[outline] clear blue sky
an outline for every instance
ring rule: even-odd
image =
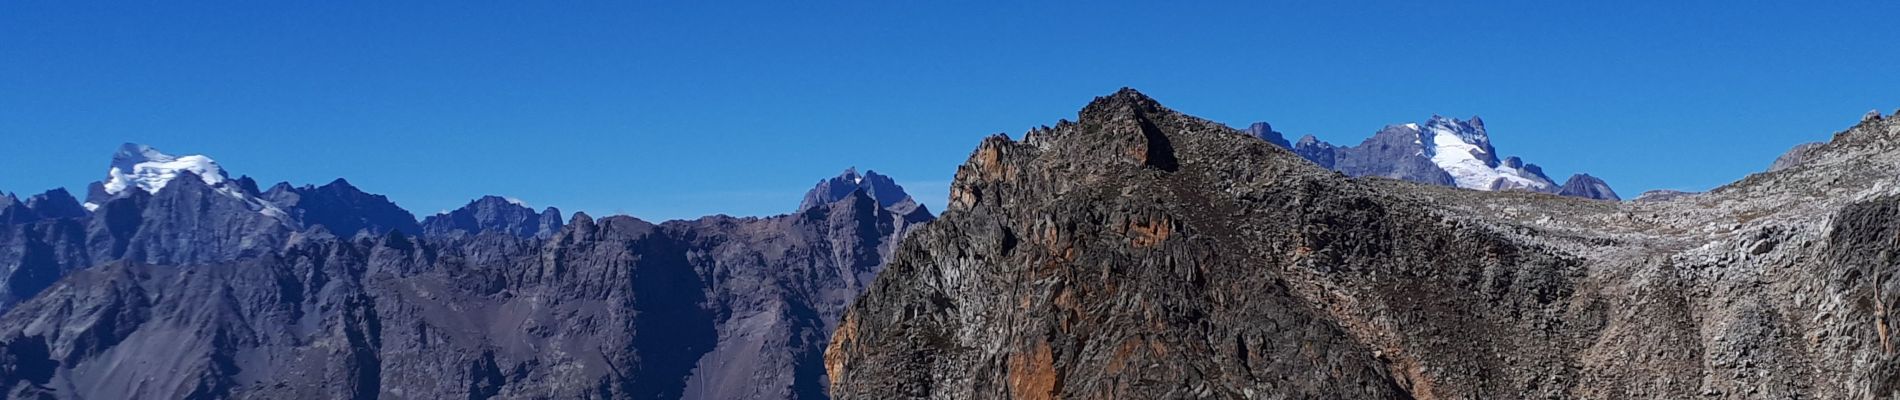
[[[1068,119],[1091,98],[1131,85],[1179,110],[1238,126],[1262,119],[1295,136],[1310,133],[1337,143],[1354,143],[1386,124],[1422,120],[1433,114],[1485,117],[1500,152],[1541,164],[1558,179],[1580,170],[1603,177],[1627,197],[1654,188],[1703,190],[1761,169],[1786,148],[1843,130],[1869,109],[1900,109],[1900,3],[1889,1],[1795,2],[1466,2],[1451,6],[1401,2],[1238,4],[1140,2],[631,2],[577,5],[566,2],[227,2],[82,2],[22,0],[0,2],[0,191],[35,192],[57,186],[79,188],[104,176],[109,155],[120,142],[143,142],[173,153],[211,154],[229,170],[269,182],[320,183],[343,176],[422,215],[454,207],[485,193],[518,197],[538,206],[666,219],[712,214],[767,215],[790,211],[810,185],[851,165],[891,174],[933,207],[942,205],[946,182],[982,136]]]

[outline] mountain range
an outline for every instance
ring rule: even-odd
[[[503,197],[485,196],[458,209],[418,220],[383,196],[367,193],[340,179],[321,186],[278,184],[261,192],[251,177],[233,177],[206,155],[173,156],[144,145],[127,144],[116,153],[104,180],[93,184],[84,204],[60,189],[29,197],[0,196],[0,354],[0,386],[10,398],[118,399],[123,398],[824,398],[821,351],[844,306],[869,284],[900,236],[934,217],[887,176],[851,169],[817,184],[794,213],[762,218],[709,217],[656,224],[623,215],[600,218],[548,208],[538,212]]]
[[[1537,192],[1612,201],[1622,200],[1604,181],[1588,174],[1574,174],[1561,185],[1550,179],[1538,165],[1528,163],[1515,156],[1500,159],[1481,118],[1474,116],[1466,121],[1434,115],[1423,124],[1413,123],[1386,126],[1356,146],[1336,146],[1308,134],[1291,143],[1265,122],[1253,123],[1244,132],[1290,151],[1315,164],[1355,177],[1372,176],[1477,190],[1508,190]]]
[[[1581,173],[1558,185],[1536,165],[1498,154],[1481,119],[1442,118],[1385,127],[1356,146],[1334,146],[1309,135],[1291,143],[1263,122],[1241,130],[1178,112],[1131,88],[1091,100],[1072,120],[982,140],[956,172],[941,219],[888,176],[852,168],[817,181],[790,213],[765,217],[716,216],[662,222],[533,208],[506,196],[481,196],[461,208],[422,217],[342,179],[319,185],[260,185],[203,155],[174,156],[145,145],[124,144],[82,199],[60,188],[29,196],[0,193],[0,394],[33,399],[227,398],[1038,399],[1073,398],[1868,398],[1900,396],[1900,377],[1887,308],[1900,298],[1893,255],[1900,250],[1900,119],[1872,113],[1826,142],[1797,146],[1765,171],[1705,193],[1653,191],[1624,203],[1604,181]]]

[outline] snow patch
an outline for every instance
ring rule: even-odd
[[[210,186],[218,186],[228,179],[221,167],[211,158],[201,155],[191,155],[176,157],[162,153],[148,146],[138,145],[135,153],[121,152],[108,172],[108,180],[103,184],[107,194],[116,195],[123,192],[129,188],[136,187],[149,193],[156,193],[161,190],[183,171],[188,171],[199,176],[202,181]]]

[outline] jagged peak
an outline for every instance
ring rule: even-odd
[[[55,198],[53,199],[64,198],[70,199],[74,197],[64,188],[54,188],[30,197],[35,199],[44,198]],[[12,194],[8,194],[9,197],[13,196]]]
[[[874,170],[866,170],[861,175],[855,166],[847,168],[837,176],[821,180],[808,191],[799,205],[798,211],[804,211],[820,205],[833,203],[845,199],[854,192],[861,191],[867,196],[876,201],[880,208],[889,208],[905,203],[914,203],[914,199],[893,179]]]
[[[82,217],[88,214],[88,210],[84,208],[78,200],[63,188],[55,188],[30,197],[24,202],[25,206],[43,217],[54,218]]]
[[[1107,96],[1096,97],[1078,114],[1078,119],[1082,121],[1090,121],[1096,118],[1112,118],[1117,115],[1147,113],[1151,113],[1166,110],[1156,100],[1132,88],[1124,87],[1114,93]]]
[[[1558,195],[1595,199],[1599,200],[1620,201],[1620,197],[1604,180],[1586,173],[1572,174],[1560,188]]]
[[[1100,102],[1119,103],[1147,105],[1158,105],[1158,103],[1152,98],[1131,87],[1122,87],[1115,92],[1107,96],[1099,97],[1094,101]]]
[[[1254,122],[1247,127],[1244,131],[1248,134],[1284,148],[1290,148],[1294,145],[1286,140],[1283,133],[1273,130],[1272,126],[1266,122]]]
[[[492,195],[483,195],[464,206],[464,208],[483,206],[501,206],[506,205],[528,210],[532,212],[532,208],[528,207],[525,201],[511,197]]]
[[[579,228],[586,228],[591,229],[595,223],[595,221],[590,215],[585,212],[575,212],[567,223],[568,226]]]
[[[564,226],[559,220],[559,211],[551,207],[539,212],[527,206],[525,202],[515,198],[493,195],[483,195],[456,209],[442,212],[423,219],[420,226],[427,235],[479,234],[485,232],[499,232],[522,237],[547,237],[554,234]]]
[[[248,195],[257,195],[261,193],[255,180],[247,175],[242,175],[231,181],[239,190]]]
[[[851,166],[846,168],[837,178],[850,180],[856,183],[861,183],[863,179],[863,175],[860,174],[855,166]]]
[[[1321,140],[1314,135],[1310,134],[1302,136],[1295,144],[1296,147],[1334,147],[1331,143]]]
[[[345,179],[345,178],[339,177],[324,185],[324,187],[329,187],[348,188],[355,189],[357,188]]]
[[[460,213],[465,214],[475,213],[481,210],[511,210],[526,214],[539,214],[532,208],[528,207],[524,201],[510,197],[494,195],[484,195],[470,201],[461,207],[437,213],[435,216],[446,216]]]
[[[1444,129],[1456,134],[1465,141],[1475,143],[1479,141],[1488,142],[1488,134],[1480,117],[1474,115],[1469,120],[1461,120],[1434,114],[1427,120],[1422,131],[1432,131],[1436,129]]]
[[[131,166],[137,163],[148,161],[168,161],[176,158],[164,153],[149,145],[128,142],[120,145],[113,156],[113,167],[119,167],[129,170]]]
[[[173,156],[148,145],[133,143],[124,143],[115,153],[107,177],[102,186],[105,195],[116,195],[130,188],[138,188],[149,193],[156,193],[174,181],[183,172],[188,172],[210,186],[217,186],[228,180],[228,175],[216,161],[204,155]]]

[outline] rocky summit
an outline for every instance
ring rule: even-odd
[[[870,289],[851,306],[825,354],[831,394],[839,399],[1274,398],[1405,399],[1488,398],[1883,398],[1900,396],[1900,373],[1890,309],[1900,297],[1895,265],[1900,243],[1900,119],[1868,118],[1779,167],[1697,195],[1654,196],[1642,202],[1604,202],[1531,191],[1477,191],[1393,179],[1346,177],[1241,131],[1173,111],[1135,91],[1126,89],[1088,104],[1075,120],[1030,130],[1017,141],[1001,135],[985,139],[957,171],[950,204],[940,219],[908,235]]]
[[[654,223],[627,216],[562,215],[552,207],[538,213],[516,201],[492,195],[421,222],[381,195],[368,194],[340,179],[322,186],[279,184],[260,192],[249,177],[230,178],[209,156],[170,156],[148,146],[123,146],[104,182],[95,183],[91,211],[61,190],[37,196],[0,195],[0,344],[0,391],[8,398],[58,399],[391,398],[452,399],[530,398],[727,399],[826,399],[822,351],[848,303],[873,281],[900,236],[934,218],[889,177],[851,172],[815,187],[795,213],[759,218],[712,217]]]

